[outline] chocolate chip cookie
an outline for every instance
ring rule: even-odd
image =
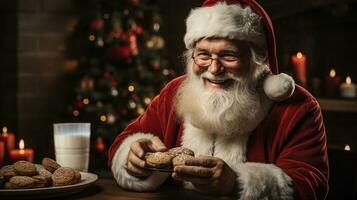
[[[5,178],[4,177],[0,175],[0,188],[2,188],[5,183]]]
[[[146,161],[146,163],[148,167],[161,168],[169,168],[171,167],[171,163],[173,156],[170,154],[166,152],[156,152],[147,156]]]
[[[26,176],[15,176],[11,178],[10,181],[9,181],[14,188],[24,189],[25,188],[33,188],[34,186],[35,180],[33,178]]]
[[[81,176],[79,172],[71,168],[67,167],[61,167],[55,171],[52,176],[52,181],[54,186],[59,186],[70,185],[75,184],[79,182],[81,178]]]
[[[37,174],[37,173],[36,169],[35,164],[31,163],[27,161],[18,161],[14,163],[13,166],[17,175],[28,176],[32,176]]]
[[[47,170],[41,165],[36,164],[36,169],[38,173],[38,175],[45,177],[50,183],[52,180],[52,174],[51,172]]]
[[[43,158],[42,162],[42,166],[47,170],[52,173],[54,173],[54,171],[55,171],[62,166],[60,165],[54,160],[50,158],[44,157],[46,158]]]
[[[3,166],[0,170],[0,176],[3,176],[5,180],[6,181],[7,181],[12,177],[17,175],[13,166],[14,165],[7,165]]]

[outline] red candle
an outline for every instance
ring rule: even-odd
[[[13,133],[9,133],[7,127],[3,127],[2,132],[2,134],[0,134],[0,142],[1,140],[4,144],[4,161],[6,164],[9,160],[9,154],[11,150],[15,148],[15,135]]]
[[[4,164],[5,166],[5,143],[2,141],[0,141],[0,166],[1,168]]]
[[[291,62],[293,66],[293,69],[294,75],[298,84],[306,88],[307,84],[306,67],[306,56],[300,52],[296,53],[298,54],[292,56],[291,58]]]
[[[325,95],[328,97],[337,97],[339,86],[341,82],[341,77],[337,75],[336,71],[332,68],[327,76],[325,76]]]
[[[33,149],[25,149],[25,146],[24,141],[22,138],[19,143],[19,149],[14,149],[10,151],[10,156],[12,163],[13,163],[20,160],[25,160],[31,162],[33,162],[34,158],[34,153]]]

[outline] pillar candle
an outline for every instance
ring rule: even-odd
[[[33,162],[34,158],[34,153],[33,149],[25,149],[25,144],[23,139],[21,139],[19,143],[19,149],[14,149],[10,151],[10,158],[12,163],[17,162],[15,161],[23,160],[31,162]]]
[[[4,163],[8,163],[9,161],[9,155],[11,150],[15,148],[15,135],[13,133],[9,133],[7,127],[3,127],[2,132],[2,134],[0,134],[0,142],[1,140],[4,144]]]
[[[291,62],[293,67],[294,76],[298,84],[306,88],[307,84],[306,65],[306,56],[300,52],[296,53],[298,54],[292,56],[291,58]]]
[[[5,165],[5,143],[2,141],[0,141],[0,168]]]
[[[337,97],[338,95],[339,87],[341,83],[341,76],[337,75],[336,70],[332,68],[329,72],[329,74],[325,76],[324,80],[325,84],[325,94],[326,96],[331,98],[332,97]]]
[[[340,85],[340,91],[341,97],[346,98],[355,98],[356,96],[356,85],[354,83],[353,84],[351,79],[348,75],[345,82]]]

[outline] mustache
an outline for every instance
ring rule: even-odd
[[[237,77],[232,73],[228,72],[226,72],[223,74],[215,75],[207,71],[204,72],[198,76],[201,78],[203,78],[213,80],[233,80],[238,82],[242,80],[241,79]]]

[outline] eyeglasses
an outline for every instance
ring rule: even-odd
[[[195,64],[202,67],[208,67],[212,64],[213,60],[219,60],[222,66],[227,67],[233,67],[237,65],[239,60],[239,56],[236,54],[229,53],[220,55],[205,53],[207,52],[200,52],[196,53],[194,52],[192,53],[192,57],[193,59]],[[214,59],[213,55],[217,55],[216,56]]]

